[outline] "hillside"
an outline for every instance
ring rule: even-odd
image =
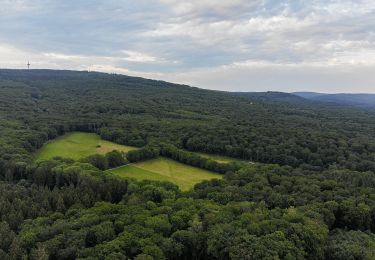
[[[266,163],[276,163],[296,167],[303,164],[319,168],[326,168],[330,165],[334,164],[357,170],[375,169],[375,161],[372,156],[375,139],[372,135],[375,125],[374,115],[365,111],[318,104],[284,93],[248,93],[246,97],[239,97],[224,92],[210,91],[162,82],[124,76],[87,72],[37,70],[33,71],[23,71],[1,70],[0,75],[0,125],[0,143],[3,147],[0,157],[25,160],[46,141],[73,130],[96,132],[104,139],[129,146],[142,146],[148,143],[164,141],[188,150],[218,154]]]
[[[309,100],[291,94],[274,92],[258,93],[233,93],[207,90],[164,82],[126,76],[92,72],[39,70],[0,70],[0,225],[0,259],[325,259],[375,259],[375,111]],[[44,160],[35,160],[35,156],[42,153]]]

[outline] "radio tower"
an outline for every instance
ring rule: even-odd
[[[30,69],[30,65],[31,65],[29,61],[28,61],[27,65],[28,67],[28,71]]]

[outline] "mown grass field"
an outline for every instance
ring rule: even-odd
[[[204,180],[215,179],[221,179],[222,175],[218,174],[202,169],[183,164],[166,158],[160,157],[161,158],[154,159],[147,161],[129,165],[109,171],[115,175],[126,178],[134,178],[140,180],[146,180],[169,181],[174,183],[178,185],[180,189],[185,191],[191,189],[195,184]]]
[[[116,150],[125,152],[136,149],[138,148],[133,147],[121,145],[101,139],[97,134],[91,133],[73,132],[60,137],[45,144],[35,155],[37,161],[48,160],[58,156],[72,159],[76,160],[95,154],[105,154],[111,151]]]
[[[221,179],[222,175],[195,167],[183,164],[167,158],[159,157],[159,158],[133,164],[108,171],[122,178],[134,178],[138,180],[144,180],[169,181],[178,185],[184,191],[188,190],[198,183],[204,180],[215,179]],[[91,133],[73,132],[60,137],[45,144],[35,155],[36,162],[51,159],[56,156],[77,160],[95,154],[105,154],[113,150],[117,150],[125,152],[136,149],[136,147],[124,146],[101,139],[98,135]],[[237,160],[232,158],[222,156],[203,154],[198,153],[202,156],[206,156],[223,163]]]
[[[248,161],[236,158],[225,156],[217,155],[213,154],[209,154],[197,152],[194,152],[194,153],[203,157],[211,159],[219,163],[224,163],[237,162],[250,163],[252,162]]]

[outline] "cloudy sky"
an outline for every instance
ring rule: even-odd
[[[89,70],[127,74],[188,84],[204,88],[234,91],[258,91],[273,90],[286,91],[307,90],[325,92],[375,92],[375,0],[178,0],[0,0],[0,68],[25,68],[28,59],[34,68]]]

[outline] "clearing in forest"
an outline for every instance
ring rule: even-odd
[[[54,157],[58,157],[68,158],[76,160],[95,154],[105,154],[114,150],[126,152],[137,149],[136,147],[121,145],[108,141],[101,139],[99,135],[92,133],[72,132],[50,141],[41,148],[36,154],[36,160],[39,161],[51,159]]]
[[[217,179],[221,179],[222,175],[209,171],[195,167],[183,164],[167,158],[159,157],[159,158],[137,163],[115,169],[108,171],[116,175],[121,177],[130,178],[134,178],[140,180],[146,180],[168,181],[172,182],[176,184],[184,191],[188,190],[198,183],[204,180]]]
[[[247,160],[241,159],[236,158],[232,157],[225,156],[213,154],[203,153],[197,152],[193,152],[193,153],[201,156],[207,158],[211,159],[219,163],[224,163],[239,162],[251,164],[253,164],[253,162]]]

